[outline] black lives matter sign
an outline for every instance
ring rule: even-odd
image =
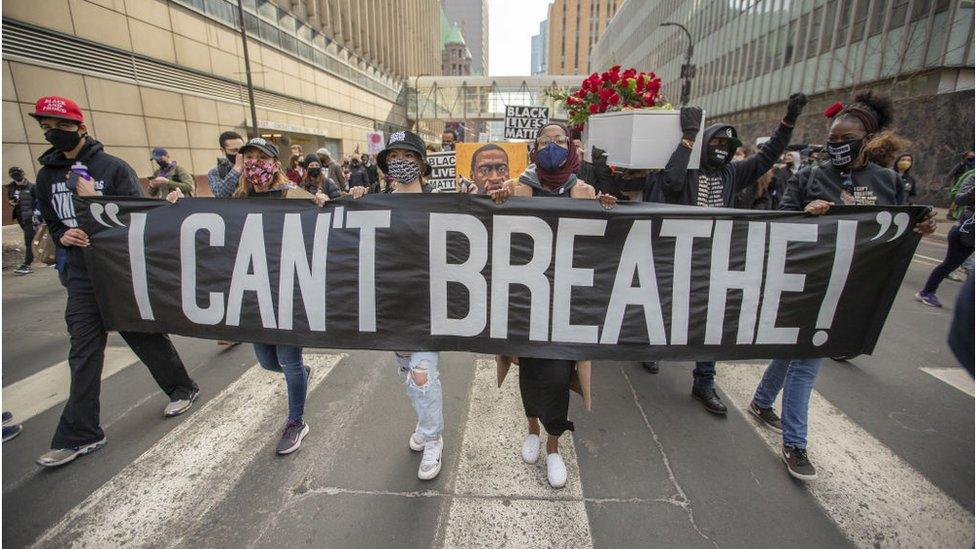
[[[456,191],[456,158],[454,150],[445,152],[431,153],[427,156],[428,163],[431,165],[431,174],[425,180],[432,190],[440,192],[452,192]]]
[[[534,139],[539,129],[545,126],[549,121],[549,107],[517,106],[506,106],[504,138],[509,139]]]

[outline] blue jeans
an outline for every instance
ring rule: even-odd
[[[783,390],[781,418],[784,444],[791,447],[805,449],[807,445],[808,404],[822,360],[820,357],[812,359],[783,359],[773,360],[767,368],[753,398],[756,405],[762,408],[771,408],[778,393]]]
[[[401,376],[405,378],[406,392],[410,398],[418,419],[417,432],[427,440],[435,440],[440,437],[443,430],[443,402],[442,389],[438,370],[439,352],[414,352],[412,353],[395,353]],[[427,378],[425,383],[418,385],[414,378],[417,373],[426,373]]]
[[[709,390],[714,389],[715,385],[714,381],[716,370],[715,361],[702,361],[700,362],[696,362],[696,366],[693,372],[694,381],[692,386],[696,389],[700,389]]]
[[[271,345],[254,343],[253,347],[258,361],[261,367],[269,371],[284,372],[288,396],[288,419],[296,422],[302,420],[307,391],[308,381],[302,358],[302,348],[285,345]]]

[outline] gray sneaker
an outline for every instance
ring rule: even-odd
[[[199,395],[199,388],[195,386],[189,394],[177,395],[175,399],[169,402],[164,409],[164,417],[169,418],[180,415],[188,410]]]
[[[286,425],[285,429],[278,444],[276,451],[278,455],[286,455],[298,450],[304,437],[309,433],[310,429],[307,423],[303,421],[295,421],[289,420]]]
[[[107,442],[107,438],[103,437],[100,441],[90,444],[78,447],[59,449],[52,449],[41,456],[35,461],[38,465],[46,467],[58,467],[74,461],[77,457],[95,452],[104,446]]]

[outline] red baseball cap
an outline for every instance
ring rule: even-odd
[[[73,101],[64,97],[54,96],[48,96],[38,99],[35,105],[35,112],[29,114],[36,119],[55,118],[69,120],[80,123],[84,122],[84,117],[78,105]]]

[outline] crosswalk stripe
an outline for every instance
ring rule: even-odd
[[[286,389],[282,375],[268,372],[255,365],[215,397],[204,405],[72,510],[57,524],[42,535],[34,545],[40,547],[84,546],[92,547],[147,546],[178,545],[177,533],[191,531],[187,526],[202,517],[225,497],[236,484],[259,451],[267,451],[269,437],[281,427],[285,409]],[[314,390],[347,354],[324,355],[306,354],[304,360],[316,370],[308,391]]]
[[[922,367],[920,370],[953,387],[972,397],[976,396],[976,386],[974,386],[974,379],[964,370],[958,367],[944,368]]]
[[[495,364],[492,359],[477,359],[476,368],[455,482],[456,497],[452,499],[444,532],[444,547],[466,547],[472,544],[472,533],[477,532],[477,545],[487,547],[593,547],[593,542],[582,494],[579,469],[572,436],[568,432],[560,439],[560,453],[569,472],[566,488],[555,490],[548,485],[544,446],[537,465],[526,465],[521,458],[520,447],[527,428],[518,390],[517,368],[513,368],[502,388],[497,388]]]
[[[853,422],[814,390],[809,405],[809,415],[811,460],[818,469],[819,479],[804,484],[827,514],[858,547],[894,546],[915,547],[971,547],[973,540],[974,518],[970,513],[869,433]],[[738,364],[719,364],[717,379],[719,386],[778,456],[782,442],[781,436],[763,427],[748,414],[747,408],[765,368],[764,364]]]
[[[2,388],[3,409],[12,412],[19,423],[25,421],[67,400],[70,383],[70,370],[67,359],[44,369],[26,378]],[[137,356],[127,347],[106,347],[102,376],[102,381],[140,360]]]

